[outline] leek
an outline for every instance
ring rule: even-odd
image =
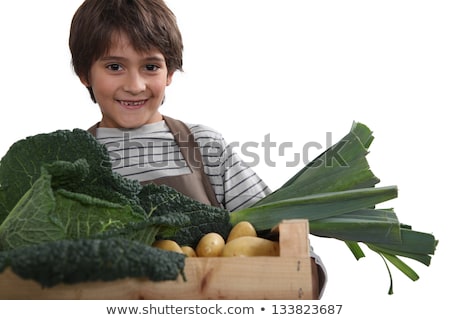
[[[251,222],[258,231],[270,230],[280,222],[287,219],[308,219],[310,234],[318,236],[342,240],[358,260],[366,255],[359,244],[363,244],[381,256],[386,265],[390,280],[389,294],[393,294],[393,282],[388,262],[397,268],[412,280],[416,281],[419,277],[414,270],[398,257],[403,257],[415,260],[428,266],[439,242],[430,234],[416,231],[400,222],[393,209],[377,209],[376,205],[397,197],[397,186],[379,187],[375,186],[381,181],[371,170],[367,159],[368,149],[374,139],[371,130],[363,123],[354,122],[348,134],[308,164],[278,189],[250,207],[230,213],[230,219],[232,226],[243,220]]]

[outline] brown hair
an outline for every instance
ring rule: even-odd
[[[69,43],[72,56],[72,63],[75,73],[80,77],[87,79],[93,62],[109,51],[113,40],[112,35],[116,32],[124,32],[129,38],[135,50],[142,52],[155,48],[161,51],[165,58],[168,71],[173,72],[177,70],[182,70],[182,56],[183,46],[181,34],[178,28],[175,15],[166,5],[163,0],[86,0],[74,14],[71,25]]]

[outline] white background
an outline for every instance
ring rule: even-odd
[[[382,316],[429,316],[445,312],[443,294],[448,290],[448,233],[447,228],[449,190],[447,117],[443,114],[449,106],[450,70],[450,9],[447,1],[368,1],[220,0],[167,0],[177,17],[185,43],[184,72],[176,74],[173,84],[167,90],[167,98],[161,112],[189,122],[206,124],[221,131],[229,142],[261,142],[268,133],[276,143],[293,142],[291,153],[281,157],[275,148],[269,154],[277,166],[271,167],[264,163],[262,147],[255,151],[261,154],[261,163],[253,169],[275,190],[304,165],[286,168],[286,163],[310,141],[326,145],[326,133],[331,132],[334,143],[347,133],[353,121],[365,123],[373,130],[375,138],[368,159],[374,172],[381,180],[380,185],[398,185],[399,197],[379,207],[394,207],[400,221],[412,225],[414,229],[434,234],[441,241],[429,268],[414,262],[410,264],[422,277],[414,283],[392,267],[395,295],[388,295],[389,278],[382,259],[367,251],[367,258],[356,261],[344,244],[336,240],[311,237],[312,244],[327,266],[329,280],[323,300],[329,303],[344,303],[349,313],[368,319],[376,319]],[[99,119],[98,106],[91,102],[88,93],[71,70],[68,37],[70,21],[81,0],[2,1],[0,5],[1,73],[1,97],[0,156],[4,154],[12,143],[26,136],[58,129],[87,128]],[[309,159],[322,150],[311,149]]]

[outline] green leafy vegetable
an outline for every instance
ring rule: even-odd
[[[89,195],[96,198],[123,205],[130,205],[134,211],[144,213],[140,207],[137,195],[141,187],[139,182],[124,178],[112,171],[109,155],[105,147],[96,141],[94,137],[84,130],[76,129],[72,131],[60,130],[49,133],[43,133],[20,140],[13,144],[0,162],[0,223],[2,222],[20,199],[31,187],[41,174],[42,167],[47,165],[47,169],[54,177],[61,176],[66,177],[65,181],[61,179],[54,179],[54,183],[58,183],[65,190]],[[52,168],[55,161],[65,161],[67,166],[59,164]],[[79,168],[72,164],[81,159],[89,165],[78,163]],[[82,171],[88,167],[88,171]]]
[[[25,279],[31,279],[36,281],[44,287],[51,287],[61,283],[72,284],[90,281],[107,281],[120,279],[128,277],[145,278],[155,281],[174,280],[179,276],[183,269],[185,260],[182,254],[159,249],[134,241],[127,240],[123,238],[109,238],[107,239],[86,239],[64,240],[21,247],[14,250],[0,252],[0,272],[8,266],[18,275]]]
[[[133,228],[139,224],[143,226],[148,221],[148,227],[144,229],[147,234],[155,236],[158,230],[158,226],[151,223],[151,220],[142,214],[135,213],[129,205],[122,205],[110,202],[87,195],[68,191],[64,189],[52,189],[52,176],[43,168],[42,175],[34,182],[32,186],[18,202],[0,226],[0,249],[7,250],[29,245],[65,239],[75,239],[103,237],[105,233],[109,235],[120,233],[124,236],[125,230],[129,232],[128,236],[131,238],[135,237],[137,232]],[[154,239],[150,239],[150,245]]]

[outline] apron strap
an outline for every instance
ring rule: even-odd
[[[96,132],[99,125],[99,122],[98,122],[92,126],[88,129],[87,130],[89,133],[95,137],[96,137]]]
[[[202,156],[200,149],[190,130],[185,123],[167,116],[162,116],[170,130],[173,134],[176,141],[184,158],[191,170],[193,172],[197,171],[201,176],[202,183],[207,196],[213,206],[221,207],[220,206],[208,177],[204,171]]]

